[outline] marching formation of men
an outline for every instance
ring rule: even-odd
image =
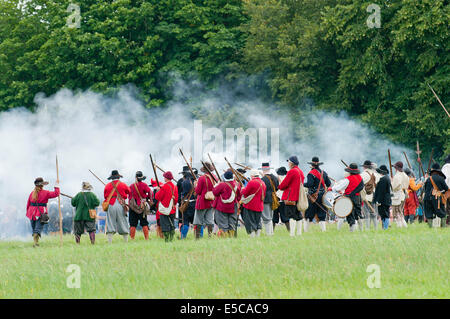
[[[430,227],[445,226],[450,209],[450,154],[442,168],[435,162],[421,181],[417,181],[412,170],[403,167],[401,160],[392,165],[396,172],[392,177],[386,165],[378,166],[369,160],[363,161],[362,172],[356,162],[346,166],[343,180],[335,181],[321,168],[322,163],[316,156],[309,162],[310,170],[306,176],[300,168],[298,158],[294,155],[287,160],[288,168],[279,167],[274,175],[269,163],[263,163],[259,169],[245,168],[236,170],[230,166],[220,177],[213,162],[202,162],[201,174],[189,164],[183,167],[182,178],[176,181],[170,171],[163,172],[164,183],[152,179],[149,185],[144,182],[146,178],[141,171],[136,172],[134,184],[128,185],[119,180],[123,177],[117,170],[113,170],[104,189],[103,209],[106,213],[106,231],[108,242],[112,243],[113,235],[118,232],[126,243],[129,237],[134,241],[137,227],[140,223],[145,240],[149,240],[149,223],[146,217],[153,212],[157,219],[156,234],[167,242],[173,241],[176,228],[180,230],[180,239],[185,239],[192,225],[196,240],[202,238],[204,229],[211,238],[214,233],[219,237],[236,237],[240,220],[250,237],[259,237],[264,226],[266,236],[272,236],[276,225],[281,221],[291,236],[299,236],[308,231],[312,222],[317,222],[322,232],[326,230],[326,221],[330,219],[330,215],[336,215],[338,230],[346,220],[351,230],[378,228],[378,215],[383,229],[388,229],[391,215],[399,228],[413,222],[418,208],[422,204],[425,217]],[[80,244],[82,233],[88,232],[91,243],[95,244],[95,232],[96,208],[101,204],[89,183],[83,181],[81,191],[70,200],[76,211],[74,222],[74,234],[76,243]],[[53,192],[42,189],[49,183],[40,177],[34,181],[35,187],[28,199],[26,216],[30,219],[33,232],[34,246],[38,246],[43,225],[48,222],[47,204],[49,199],[60,196],[58,181]],[[178,212],[178,225],[175,218]]]

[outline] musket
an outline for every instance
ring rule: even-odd
[[[433,157],[434,148],[432,148],[430,156],[430,159],[428,165],[427,173],[431,172],[430,171],[432,161]]]
[[[229,167],[232,171],[233,173],[236,177],[242,188],[243,184],[242,179],[241,180],[240,176],[237,171],[233,168],[225,156],[224,158],[227,163]]]
[[[442,107],[450,119],[450,115],[449,113],[443,104],[440,100],[439,98],[431,86],[427,83],[427,84],[431,90],[438,101],[439,103]]]
[[[219,174],[213,161],[209,153],[207,154],[215,171],[218,177],[219,181],[223,181],[222,180]]]
[[[212,173],[209,169],[202,160],[201,163],[207,172],[210,174],[213,179],[216,184],[217,182],[217,181],[213,174]]]
[[[158,187],[160,186],[158,178],[155,167],[155,163],[154,162],[151,153],[150,156],[149,154],[152,166],[156,181]]]
[[[406,153],[404,151],[403,153],[404,155],[407,163],[409,167],[410,170],[413,171],[412,167],[409,161]]]
[[[346,166],[344,167],[348,168],[348,166],[341,158],[341,162]]]
[[[156,164],[154,164],[157,169],[159,169],[163,174],[167,171],[165,171],[161,168],[155,163]],[[178,182],[173,178],[172,177],[172,182],[173,180],[176,184]]]
[[[183,151],[182,151],[180,147],[179,150],[188,167],[195,181],[197,181],[197,178],[193,171],[191,166],[184,155]]]
[[[416,141],[417,148],[416,152],[418,157],[417,160],[419,164],[419,166],[422,172],[422,175],[425,176],[425,173],[424,172],[422,163],[420,157],[421,152],[419,148],[419,143],[420,142]]]
[[[243,165],[235,162],[236,165],[240,166],[240,167],[245,169],[246,170],[251,170],[252,168],[248,166]]]
[[[391,158],[390,151],[388,148],[388,155],[389,163],[390,175],[392,179],[393,177],[392,167]]]
[[[60,243],[62,246],[63,242],[63,238],[62,223],[62,215],[61,208],[60,195],[58,195],[58,200],[59,218],[59,225],[60,231],[59,229],[60,235]],[[58,158],[56,154],[56,162],[57,180],[58,185],[59,183],[59,171]]]

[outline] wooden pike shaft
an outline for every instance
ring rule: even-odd
[[[94,173],[89,169],[89,171],[96,179],[97,177],[97,181],[98,180],[105,186],[107,185]]]
[[[150,153],[150,158],[153,170],[157,184],[158,188],[160,184],[159,183],[159,182],[156,171],[155,167],[155,163],[154,162],[151,154]]]
[[[182,156],[190,171],[195,181],[197,180],[197,178],[193,171],[191,166],[184,155],[183,151],[182,151],[180,147],[179,150]]]
[[[391,160],[391,156],[389,148],[388,150],[388,154],[389,164],[390,174],[391,178],[393,178],[392,165]]]
[[[442,107],[450,119],[450,114],[447,110],[446,108],[441,101],[431,86],[427,83],[429,87],[438,101],[439,103]]]
[[[155,163],[156,164],[154,164],[156,168],[160,170],[163,174],[166,173],[164,172],[166,171],[161,168]],[[177,182],[173,177],[172,180],[173,181],[176,183]]]
[[[233,168],[225,156],[224,158],[227,163],[229,167],[232,171],[236,177],[242,188],[243,184],[242,180],[237,171]]]
[[[409,167],[410,170],[412,171],[413,170],[408,158],[406,153],[404,151],[403,153],[404,155],[407,163]]]
[[[341,158],[341,162],[346,166],[344,167],[348,167],[348,166]]]
[[[207,154],[215,171],[218,177],[219,181],[223,181],[222,180],[219,173],[218,172],[214,163],[209,153]]]
[[[74,198],[72,196],[62,193],[59,194],[66,197],[67,197],[71,199]]]
[[[201,163],[207,172],[210,174],[214,181],[215,182],[217,183],[218,182],[215,178],[211,171],[209,169],[202,160]]]
[[[240,167],[245,169],[246,170],[251,170],[252,168],[248,166],[243,165],[235,162],[236,165],[240,166]]]
[[[63,243],[63,238],[62,223],[62,215],[61,206],[60,195],[58,195],[58,201],[59,219],[59,225],[60,241],[61,246]],[[56,154],[56,162],[57,180],[58,185],[59,183],[59,171],[58,158]]]
[[[427,173],[429,173],[431,167],[432,159],[433,161],[433,156],[434,148],[432,148],[430,156],[430,159],[428,165]]]

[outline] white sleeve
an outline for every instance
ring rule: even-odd
[[[443,174],[447,177],[446,178],[445,180],[448,187],[450,188],[450,164],[445,164],[442,169]]]
[[[333,187],[332,186],[332,191],[337,192],[339,192],[345,190],[349,184],[349,180],[347,179],[343,179],[335,183]]]

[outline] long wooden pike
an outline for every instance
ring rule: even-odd
[[[98,180],[105,186],[107,185],[94,173],[89,168],[89,172]]]
[[[159,187],[160,184],[159,183],[158,177],[156,171],[155,167],[155,163],[154,162],[151,154],[148,156],[150,156],[151,164],[152,164],[152,168],[154,173],[155,179],[157,183],[157,187]]]
[[[417,156],[417,160],[419,164],[419,166],[422,172],[422,176],[425,177],[425,173],[424,172],[422,163],[420,157],[421,152],[419,147],[419,143],[420,142],[416,141],[416,148],[417,148],[416,152]]]
[[[430,159],[428,164],[427,173],[429,174],[431,166],[432,160],[433,160],[433,156],[434,148],[432,148],[430,156]]]
[[[192,169],[192,167],[189,163],[184,155],[183,151],[182,151],[180,147],[179,150],[189,169],[195,181],[197,181],[197,178]]]
[[[62,217],[61,204],[60,195],[58,195],[58,200],[59,218],[59,226],[60,240],[60,244],[63,245],[63,240],[62,221]],[[56,164],[57,180],[57,184],[59,184],[59,171],[58,158],[56,154]]]
[[[200,161],[203,166],[208,173],[210,174],[216,184],[218,182],[210,170],[205,164],[203,161]]]
[[[404,155],[407,163],[409,167],[410,170],[412,171],[413,170],[408,158],[406,153],[404,151],[403,153]]]
[[[64,196],[71,199],[74,198],[72,196],[65,194],[61,192],[60,195]]]
[[[246,170],[251,170],[252,168],[253,167],[246,166],[235,162],[235,165],[241,166],[240,167],[245,169]]]
[[[431,90],[438,101],[439,103],[442,107],[446,113],[449,118],[450,118],[450,114],[447,110],[446,108],[441,101],[433,89],[430,85],[430,84],[427,83],[427,84]]]
[[[390,173],[390,177],[393,178],[392,165],[391,158],[390,149],[388,149],[388,153],[389,165]]]
[[[227,163],[229,167],[232,171],[233,173],[236,177],[241,186],[242,187],[243,187],[243,183],[241,178],[237,171],[232,167],[230,163],[225,156],[224,158]]]
[[[348,168],[348,166],[341,158],[341,162],[346,166],[344,167]]]
[[[216,172],[217,175],[220,182],[222,181],[222,180],[219,173],[218,172],[214,163],[209,153],[207,154],[210,160],[215,172]]]

